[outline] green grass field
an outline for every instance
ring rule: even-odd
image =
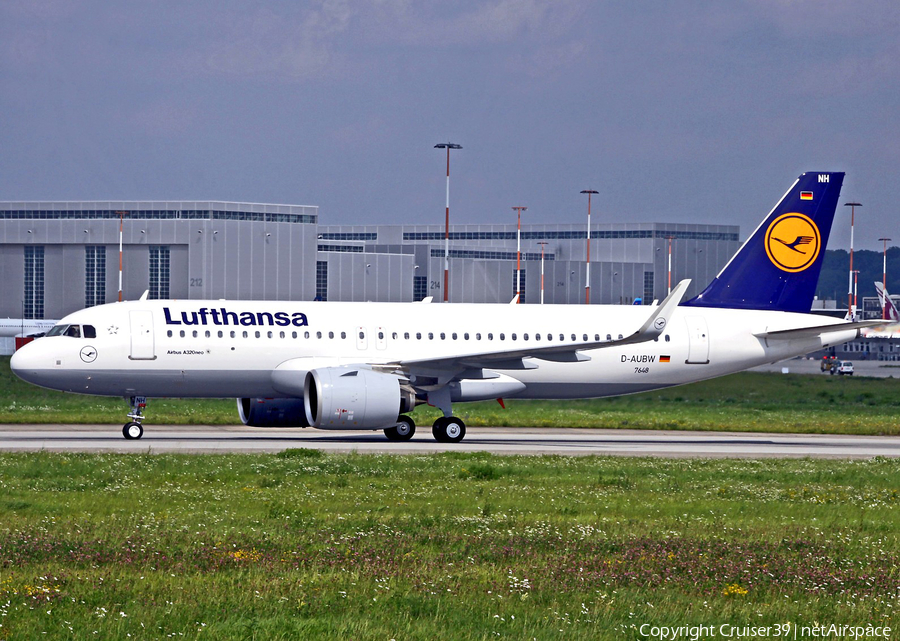
[[[377,456],[331,455],[309,450],[289,450],[278,455],[164,455],[0,454],[0,639],[417,639],[638,639],[641,625],[867,625],[900,627],[899,461],[660,460],[583,457],[496,457],[488,455]]]
[[[545,426],[650,429],[724,430],[891,435],[900,434],[900,379],[789,375],[761,373],[743,373],[690,385],[623,397],[577,401],[520,401],[508,398],[505,411],[495,401],[455,405],[455,410],[471,426]],[[124,423],[128,405],[121,399],[65,394],[38,388],[20,381],[9,371],[9,358],[0,359],[0,423]],[[239,423],[234,399],[149,399],[147,424],[225,425]],[[431,408],[422,405],[412,414],[419,425],[430,425],[438,414]]]

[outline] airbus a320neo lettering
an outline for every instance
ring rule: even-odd
[[[138,300],[94,307],[66,315],[45,337],[23,347],[12,357],[11,368],[21,379],[55,390],[130,398],[132,409],[122,431],[127,439],[141,438],[146,397],[236,397],[240,418],[246,425],[381,430],[391,440],[410,440],[417,427],[408,413],[423,402],[439,408],[442,414],[431,427],[434,438],[442,442],[461,442],[467,426],[453,411],[455,403],[498,398],[569,399],[621,395],[709,379],[855,339],[872,322],[848,322],[809,314],[844,175],[833,171],[802,174],[708,287],[692,300],[682,300],[689,281],[683,281],[657,306],[592,306],[393,303]]]

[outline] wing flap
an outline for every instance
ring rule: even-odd
[[[770,340],[793,340],[805,338],[809,338],[831,333],[841,332],[849,330],[857,330],[857,335],[860,329],[874,327],[884,324],[884,321],[856,321],[858,322],[831,324],[782,330],[766,331],[752,334],[758,338],[762,338]]]

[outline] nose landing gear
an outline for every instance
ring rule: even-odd
[[[143,410],[146,406],[146,397],[138,396],[132,396],[129,400],[131,407],[131,411],[127,416],[132,420],[123,426],[123,436],[129,440],[142,438],[143,433],[143,428],[141,424],[144,419]]]

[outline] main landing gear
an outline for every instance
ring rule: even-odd
[[[398,416],[398,421],[394,426],[383,429],[387,438],[392,441],[407,441],[411,439],[415,432],[416,427],[415,423],[411,417],[404,415]]]
[[[131,412],[127,415],[132,420],[123,426],[123,435],[127,440],[140,439],[143,434],[143,428],[141,424],[144,419],[143,410],[146,406],[146,397],[142,397],[130,396]]]
[[[463,440],[466,433],[466,425],[460,418],[453,416],[439,418],[433,423],[432,433],[436,441],[443,443],[457,443]],[[385,436],[392,441],[409,441],[415,433],[416,427],[415,423],[411,417],[402,414],[395,425],[384,429]]]
[[[432,431],[435,440],[442,443],[457,443],[463,440],[466,432],[466,428],[465,424],[460,418],[453,416],[445,416],[437,419],[433,424]]]

